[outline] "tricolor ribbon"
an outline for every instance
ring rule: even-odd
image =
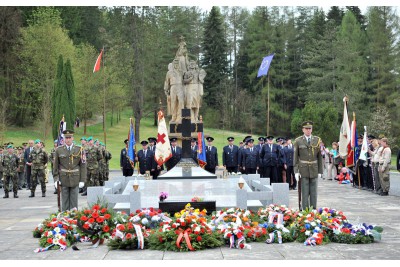
[[[235,246],[235,240],[234,235],[233,233],[230,237],[230,248],[234,248]]]
[[[188,229],[183,232],[182,229],[177,239],[176,244],[179,249],[181,248],[180,244],[182,240],[183,236],[184,237],[188,248],[190,249],[188,250],[194,251],[193,247],[191,245],[190,240],[188,234],[188,232],[191,230],[189,229]]]
[[[143,249],[144,249],[144,239],[142,231],[140,226],[136,224],[133,225],[137,236],[138,242],[138,248]]]
[[[269,238],[265,241],[265,243],[270,244],[274,242],[274,232],[273,232],[269,234]]]
[[[52,244],[44,248],[38,248],[33,251],[36,253],[47,251],[56,244]]]
[[[316,246],[316,239],[313,237],[309,237],[309,239],[308,237],[304,243],[304,245],[309,246]]]

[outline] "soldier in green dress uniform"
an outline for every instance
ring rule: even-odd
[[[321,139],[319,137],[311,135],[313,123],[310,121],[306,121],[302,124],[304,135],[297,138],[294,143],[294,171],[296,180],[301,183],[301,188],[302,208],[304,209],[308,207],[317,208],[317,193],[318,179],[321,178],[323,171],[323,160],[320,148]]]
[[[46,188],[46,184],[45,180],[46,172],[45,174],[46,169],[45,165],[47,164],[48,160],[48,156],[46,152],[42,147],[42,142],[38,139],[36,140],[35,141],[35,145],[32,151],[29,155],[29,162],[31,162],[32,163],[31,168],[32,169],[31,174],[31,195],[28,197],[35,197],[35,192],[37,184],[40,183],[41,185],[42,197],[45,197]]]

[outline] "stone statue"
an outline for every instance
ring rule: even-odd
[[[164,90],[167,96],[168,108],[172,117],[170,122],[181,123],[181,111],[184,107],[184,95],[183,86],[182,75],[179,69],[179,60],[175,58],[172,64],[172,69],[170,63],[166,77],[164,85]]]
[[[188,57],[186,43],[183,36],[181,36],[180,39],[181,40],[178,46],[178,49],[176,53],[176,57],[179,61],[179,68],[182,73],[182,76],[188,69]]]
[[[189,63],[189,67],[187,72],[185,72],[183,77],[183,81],[185,85],[185,107],[191,110],[191,122],[199,122],[198,117],[199,109],[201,105],[201,98],[203,94],[203,85],[205,74],[205,70],[199,70],[197,63],[193,59]]]

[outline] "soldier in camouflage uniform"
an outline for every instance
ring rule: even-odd
[[[47,164],[48,160],[48,156],[44,149],[43,150],[41,142],[39,139],[35,140],[35,146],[31,153],[29,155],[29,160],[32,164],[31,188],[31,195],[28,197],[35,197],[35,192],[37,184],[40,182],[41,185],[42,197],[45,197],[46,188],[45,177],[45,170],[46,172],[45,165]]]
[[[3,155],[2,164],[3,168],[4,188],[5,196],[2,198],[9,198],[9,184],[12,179],[13,186],[14,198],[18,198],[17,194],[18,190],[18,180],[17,173],[18,163],[18,159],[16,155],[14,153],[14,149],[12,145],[11,144],[7,146],[7,149],[8,153]]]
[[[99,160],[98,165],[99,166],[98,171],[99,182],[100,186],[103,186],[104,184],[104,179],[105,181],[104,175],[105,165],[104,148],[102,145],[102,142],[99,142],[99,146],[96,146],[96,143],[95,145],[98,149],[100,152],[102,156],[103,157]]]
[[[3,186],[3,164],[2,166],[3,158],[3,146],[0,146],[0,188],[4,187]]]
[[[94,145],[93,138],[88,136],[87,141],[88,141],[88,145],[85,151],[86,156],[87,176],[84,191],[81,196],[86,196],[87,194],[87,187],[92,186],[100,186],[99,175],[99,166],[98,162],[102,159],[102,155],[100,150],[95,146]]]
[[[54,140],[54,146],[49,154],[49,161],[51,165],[51,173],[53,177],[53,181],[54,179],[54,168],[53,170],[54,163],[54,159],[55,151],[57,148],[58,144],[58,140]],[[57,194],[57,189],[55,189],[54,194]]]
[[[23,148],[21,147],[16,148],[18,149],[17,155],[16,155],[18,159],[18,167],[17,171],[18,181],[18,189],[21,190],[24,182],[24,175],[25,161],[24,159]]]
[[[105,162],[104,166],[103,175],[104,181],[108,181],[109,179],[109,162],[112,157],[111,153],[106,149],[105,144],[102,143],[103,151],[103,157]]]

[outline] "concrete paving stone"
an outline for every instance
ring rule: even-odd
[[[110,250],[109,252],[104,259],[107,260],[162,260],[164,256],[164,251],[160,251],[154,250],[144,249],[146,250]]]
[[[211,249],[201,250],[196,251],[184,252],[165,251],[164,253],[163,260],[222,260],[223,256],[220,248],[215,248]]]

